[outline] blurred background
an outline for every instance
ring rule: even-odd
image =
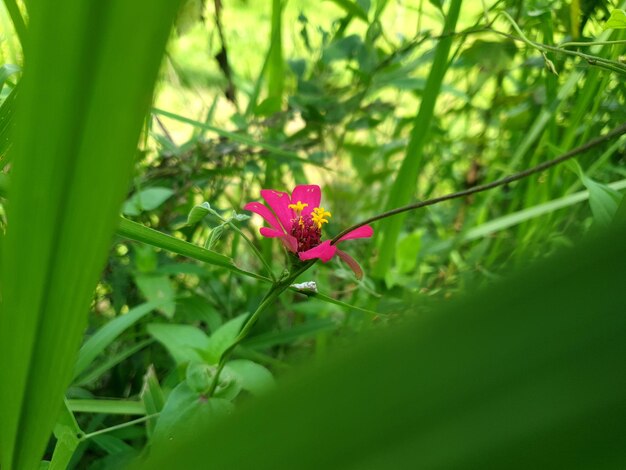
[[[606,27],[611,11],[624,6],[616,1],[574,0],[490,0],[463,2],[457,17],[449,12],[462,2],[430,0],[342,0],[315,2],[300,0],[185,0],[176,22],[161,66],[151,113],[144,124],[132,182],[122,212],[125,218],[233,258],[240,269],[265,275],[264,268],[239,234],[225,220],[230,220],[257,246],[278,277],[290,262],[280,243],[259,237],[260,217],[239,217],[246,202],[260,200],[260,188],[291,191],[296,184],[320,184],[324,207],[333,214],[324,232],[327,239],[349,226],[391,208],[483,184],[547,161],[606,132],[625,121],[624,46],[624,29]],[[624,138],[601,144],[572,162],[504,187],[429,207],[374,226],[375,236],[343,247],[362,265],[366,276],[359,281],[340,259],[315,265],[300,280],[317,282],[320,297],[286,292],[237,351],[237,357],[263,367],[261,383],[284,374],[305,358],[325,358],[331,348],[359,334],[428,311],[432,306],[498,279],[518,267],[576,243],[588,233],[609,224],[626,188]],[[255,310],[268,287],[259,281],[117,236],[92,301],[86,338],[147,302],[158,302],[155,313],[139,315],[110,340],[102,354],[76,376],[67,396],[83,430],[120,424],[135,416],[120,404],[145,396],[146,387],[155,380],[164,398],[183,381],[198,334],[210,336],[231,321]],[[0,170],[9,173],[7,128],[22,64],[21,46],[4,5],[0,3]],[[151,430],[140,423],[83,443],[71,462],[75,469],[117,461],[110,457],[142,446]],[[206,201],[216,213],[188,223],[189,212]],[[118,408],[87,404],[95,398],[115,398]],[[246,393],[235,394],[232,400],[246,400]],[[0,226],[7,223],[0,205]]]

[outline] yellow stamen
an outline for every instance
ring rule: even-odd
[[[323,223],[328,223],[327,217],[329,218],[331,217],[331,213],[327,211],[322,207],[317,208],[313,209],[311,216],[312,221],[317,225],[318,229],[321,229]]]
[[[302,203],[301,201],[297,201],[297,203],[295,204],[289,204],[288,207],[289,208],[297,212],[296,213],[296,214],[300,214],[304,208],[308,207],[308,204],[306,203]]]

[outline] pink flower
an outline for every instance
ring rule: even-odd
[[[287,193],[273,190],[261,190],[261,195],[269,207],[258,202],[250,202],[243,208],[261,216],[271,227],[261,227],[260,232],[264,237],[279,238],[286,248],[291,252],[298,255],[299,259],[304,261],[317,258],[326,263],[337,254],[354,271],[356,276],[360,279],[363,273],[358,263],[349,255],[332,244],[330,240],[321,241],[321,230],[324,223],[328,223],[331,213],[320,207],[321,193],[320,187],[316,185],[300,185],[295,187],[291,195]],[[362,238],[370,238],[373,234],[373,230],[368,224],[354,230],[341,237],[336,243],[351,239]]]

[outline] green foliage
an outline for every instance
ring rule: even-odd
[[[626,221],[624,137],[602,137],[625,122],[622,5],[599,2],[356,0],[329,1],[213,2],[187,0],[176,17],[174,2],[47,5],[6,1],[0,17],[5,32],[0,43],[0,348],[0,454],[3,468],[55,468],[124,468],[134,462],[154,467],[367,468],[414,466],[464,468],[587,467],[606,456],[606,468],[618,460],[623,404],[618,381],[624,324],[618,310],[624,253],[615,237],[580,243]],[[576,160],[490,190],[374,222],[375,240],[356,240],[339,245],[364,268],[361,280],[339,256],[326,263],[302,263],[277,240],[259,236],[260,218],[242,209],[247,202],[261,200],[259,189],[292,190],[295,184],[320,184],[323,207],[333,215],[321,234],[327,240],[351,225],[392,208],[492,182],[582,146]],[[541,260],[542,264],[526,275],[515,272]]]

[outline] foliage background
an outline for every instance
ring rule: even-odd
[[[115,468],[173,438],[178,443],[191,423],[214,425],[219,416],[248,405],[311,360],[332,365],[338,351],[372,330],[402,328],[408,318],[435,315],[451,300],[498,281],[529,262],[548,257],[611,225],[626,186],[623,139],[607,142],[570,163],[510,186],[421,210],[375,225],[376,238],[349,246],[367,274],[361,282],[339,261],[316,265],[300,279],[316,281],[320,296],[286,291],[236,350],[218,398],[202,401],[206,379],[247,315],[257,308],[269,286],[257,277],[268,275],[243,238],[252,239],[278,276],[289,263],[277,243],[258,239],[259,220],[241,217],[244,203],[258,199],[259,188],[291,189],[295,184],[316,183],[323,187],[325,204],[333,214],[328,234],[393,207],[488,182],[555,157],[624,122],[623,44],[562,45],[568,42],[623,40],[623,30],[603,28],[617,2],[541,1],[451,2],[399,1],[270,2],[254,1],[203,2],[188,0],[175,17],[172,5],[105,6],[98,22],[90,6],[71,12],[49,12],[36,3],[17,6],[28,20],[29,47],[24,55],[10,0],[3,3],[0,86],[0,197],[0,224],[3,236],[1,332],[6,351],[1,384],[5,406],[1,431],[3,468],[34,468],[42,451],[52,468]],[[596,402],[572,401],[571,413],[621,401],[598,392]],[[503,378],[527,352],[521,347],[495,368],[494,377]],[[508,337],[522,341],[543,327],[530,321]],[[188,213],[205,201],[214,212],[188,224]],[[553,392],[568,383],[598,380],[582,373],[553,383]],[[504,319],[518,318],[524,311],[503,302]],[[595,278],[599,291],[620,273]],[[590,348],[591,364],[611,354]],[[489,317],[497,335],[512,328]],[[61,418],[53,411],[64,390],[66,398]],[[133,177],[128,185],[134,142],[138,140]],[[596,307],[599,313],[611,312],[618,299]],[[413,375],[403,386],[409,391],[421,386]],[[21,114],[15,114],[18,91],[24,95]],[[21,430],[35,427],[40,431],[20,440]],[[511,281],[492,292],[513,292]],[[564,361],[578,360],[564,345]],[[539,418],[549,408],[547,401],[537,407]],[[123,198],[121,225],[114,216]],[[484,306],[473,303],[470,311],[477,315]],[[342,383],[338,377],[325,378],[329,385]],[[345,376],[342,387],[360,380]],[[570,52],[593,54],[591,61]],[[153,97],[150,92],[161,59]],[[54,47],[48,42],[65,31]],[[440,314],[452,324],[457,316]],[[175,26],[164,46],[170,22]],[[566,296],[566,284],[554,291]],[[541,305],[527,305],[537,315]],[[48,18],[60,19],[55,30]]]

